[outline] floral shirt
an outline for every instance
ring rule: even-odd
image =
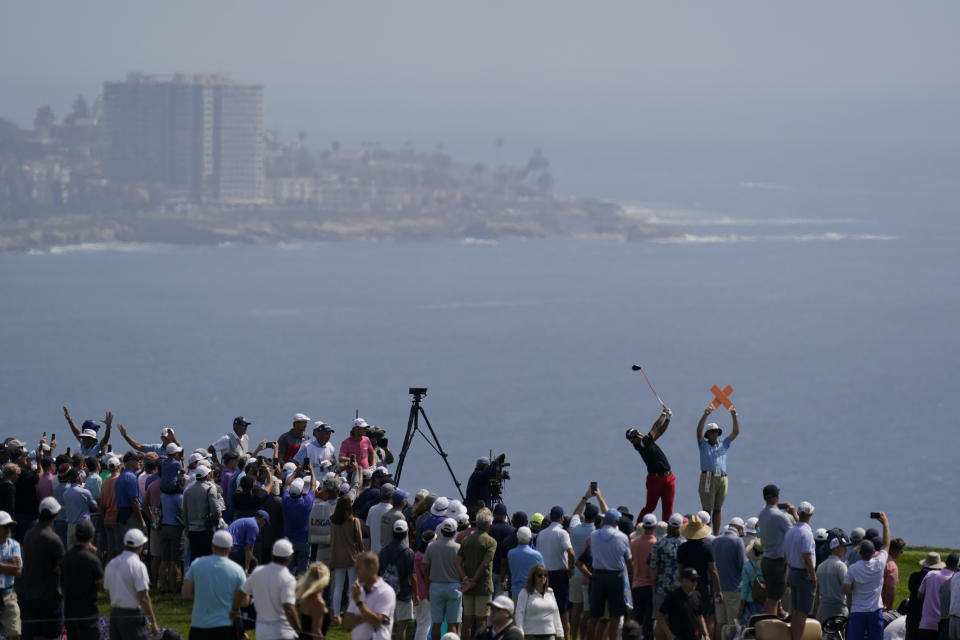
[[[680,536],[666,536],[654,544],[647,560],[648,565],[656,570],[657,576],[655,587],[655,593],[665,595],[680,586],[678,573],[679,569],[677,559],[677,550],[683,540]]]

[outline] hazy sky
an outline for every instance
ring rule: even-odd
[[[27,126],[37,104],[50,103],[61,117],[78,92],[93,98],[107,79],[121,79],[127,71],[229,71],[236,79],[266,84],[267,124],[290,134],[304,128],[318,144],[337,138],[348,143],[371,139],[395,146],[410,138],[421,150],[441,141],[461,153],[490,152],[494,136],[503,135],[516,144],[507,150],[524,155],[535,144],[569,155],[585,145],[684,143],[862,141],[956,146],[960,139],[956,115],[960,110],[960,3],[954,0],[806,2],[746,1],[715,3],[612,1],[598,3],[527,0],[506,2],[154,2],[3,2],[0,24],[0,114]]]

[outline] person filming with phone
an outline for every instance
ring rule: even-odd
[[[859,561],[851,564],[843,581],[843,592],[850,596],[850,613],[847,632],[848,638],[863,638],[865,631],[869,640],[883,640],[883,607],[881,597],[884,572],[889,552],[891,539],[888,521],[884,512],[872,512],[871,518],[879,520],[883,528],[882,537],[882,546],[879,550],[871,540],[865,539],[859,545]]]

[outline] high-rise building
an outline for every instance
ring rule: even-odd
[[[177,74],[162,76],[128,73],[126,81],[104,83],[103,118],[104,168],[108,176],[118,180],[140,181],[164,186],[170,199],[202,203],[249,204],[262,202],[264,197],[263,86],[235,83],[225,74]]]

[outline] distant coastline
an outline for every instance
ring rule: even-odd
[[[41,251],[68,246],[122,244],[157,244],[213,246],[226,243],[260,245],[349,240],[439,241],[444,240],[494,241],[508,238],[609,240],[624,241],[672,237],[676,234],[627,211],[615,203],[561,198],[549,196],[518,201],[515,206],[492,216],[489,211],[444,213],[364,212],[333,216],[305,208],[268,206],[242,209],[215,209],[184,212],[141,212],[126,214],[76,214],[34,217],[0,223],[0,251],[11,252]]]

